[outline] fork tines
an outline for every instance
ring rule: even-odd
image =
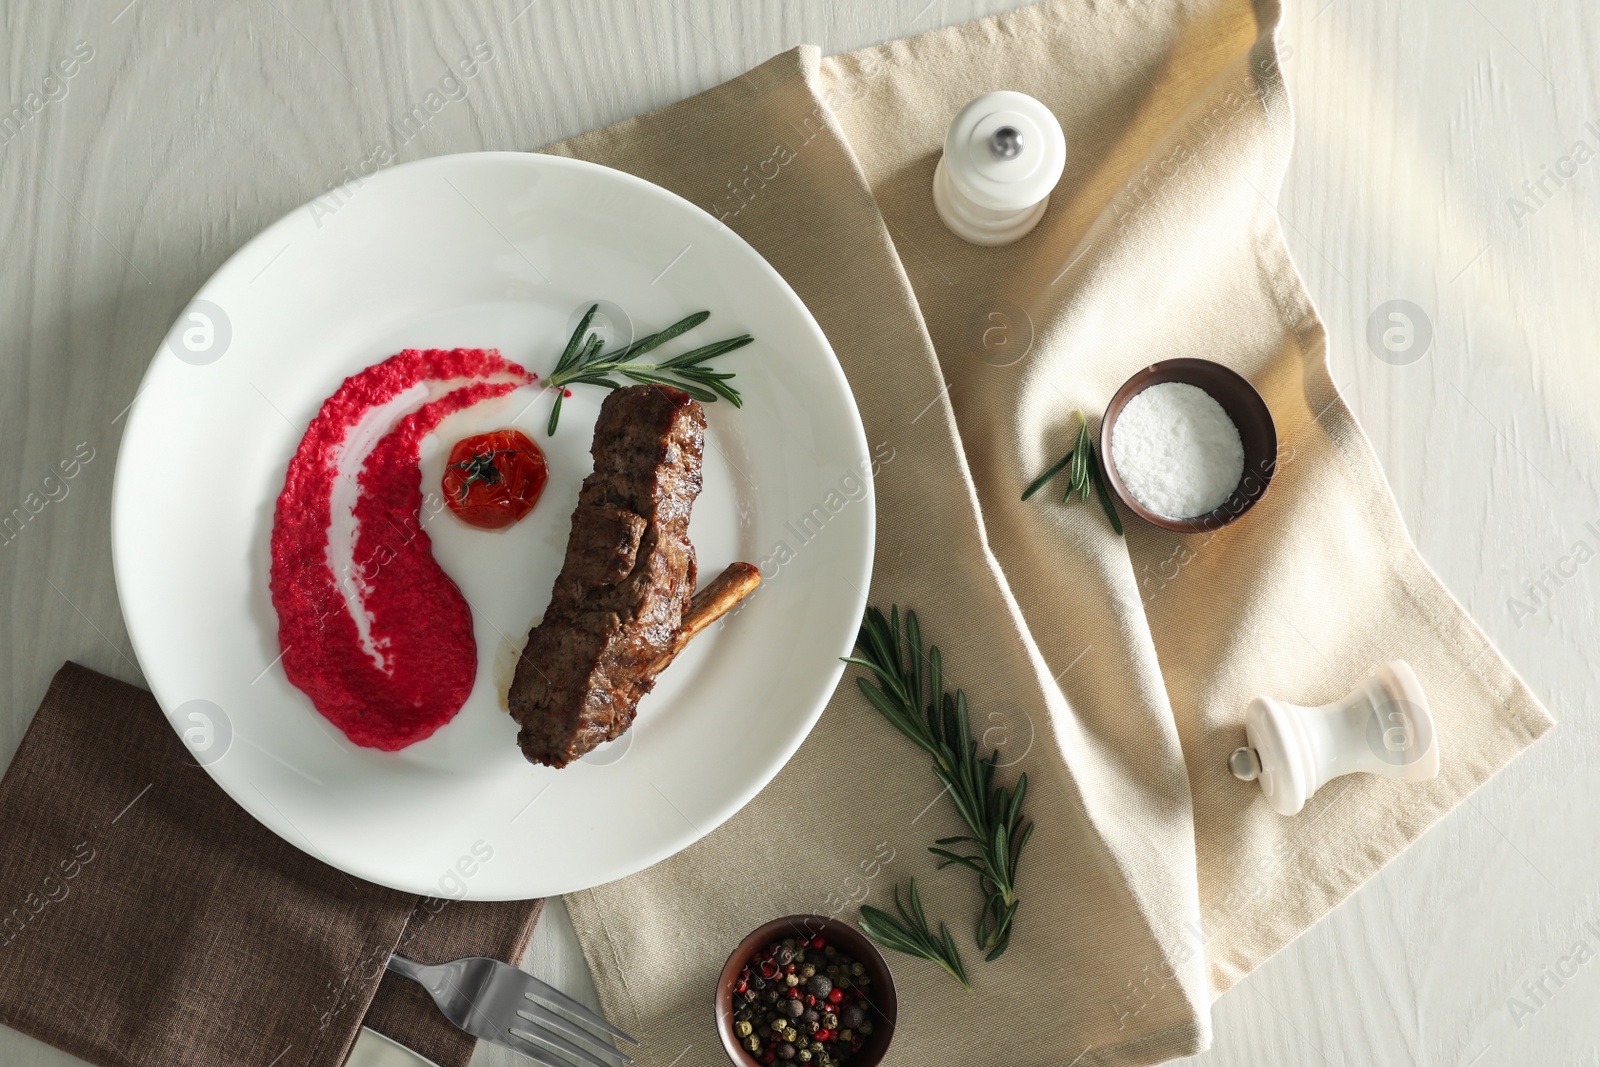
[[[527,994],[527,1003],[517,1011],[518,1016],[530,1024],[526,1029],[515,1029],[508,1031],[515,1036],[547,1043],[596,1067],[617,1067],[633,1063],[633,1058],[615,1049],[607,1038],[595,1034],[575,1022],[541,1004]],[[592,1048],[597,1055],[565,1038],[571,1038]]]
[[[615,1037],[635,1045],[639,1042],[608,1022],[581,1003],[525,972],[521,976],[525,1003],[517,1009],[517,1015],[530,1025],[506,1030],[513,1049],[548,1065],[550,1061],[535,1053],[540,1046],[561,1051],[592,1067],[624,1067],[634,1062],[632,1057],[615,1049],[608,1037]],[[567,1063],[557,1067],[571,1067]]]
[[[638,1047],[640,1042],[620,1030],[576,1000],[550,985],[524,972],[525,985],[524,994],[530,1000],[547,1004],[582,1022]]]

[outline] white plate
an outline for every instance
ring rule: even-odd
[[[380,1033],[366,1027],[361,1027],[345,1067],[439,1067],[436,1063]]]
[[[821,331],[786,282],[736,234],[685,200],[635,177],[590,164],[536,154],[488,153],[437,158],[390,169],[292,212],[241,249],[201,289],[153,360],[131,414],[118,462],[113,511],[114,568],[129,633],[151,689],[199,760],[234,800],[289,842],[352,874],[406,891],[465,899],[518,899],[573,891],[631,874],[692,844],[745,805],[799,747],[837,683],[864,606],[875,520],[868,447],[847,383]],[[284,677],[268,587],[270,522],[288,463],[309,421],[343,378],[406,347],[493,347],[542,376],[552,368],[578,309],[595,298],[628,310],[641,333],[706,307],[712,319],[662,353],[749,331],[757,342],[723,359],[746,405],[709,404],[704,486],[690,524],[703,582],[736,559],[759,564],[767,580],[746,605],[703,636],[662,676],[629,734],[560,772],[524,762],[500,700],[509,661],[502,633],[519,643],[549,601],[603,391],[575,386],[554,439],[543,433],[551,398],[523,390],[451,417],[423,447],[423,488],[437,486],[450,442],[512,420],[547,450],[551,479],[533,515],[504,534],[472,530],[445,512],[427,524],[437,559],[473,606],[480,663],[474,691],[457,717],[432,737],[395,754],[356,747]]]

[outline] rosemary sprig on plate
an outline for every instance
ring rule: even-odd
[[[754,339],[748,333],[706,345],[656,363],[638,363],[633,361],[704,322],[710,315],[709,310],[695,313],[658,332],[636,340],[623,348],[604,353],[601,338],[587,331],[599,305],[595,304],[583,315],[545,384],[557,392],[547,427],[549,436],[556,432],[566,385],[586,384],[615,389],[623,385],[610,375],[619,375],[641,384],[662,384],[680,389],[701,402],[712,402],[721,397],[742,408],[742,397],[728,382],[735,375],[731,372],[719,372],[704,364],[710,360],[749,344]]]
[[[1092,486],[1113,529],[1119,535],[1123,535],[1123,527],[1100,472],[1088,426],[1083,414],[1079,411],[1080,428],[1074,447],[1065,455],[1031,483],[1023,493],[1021,499],[1025,502],[1065,468],[1070,466],[1069,483],[1063,502],[1071,502],[1075,492],[1086,501]]]
[[[924,656],[916,613],[908,610],[903,634],[897,606],[888,616],[869,606],[858,635],[857,650],[863,655],[845,660],[869,669],[879,684],[858,677],[857,684],[864,696],[887,720],[932,757],[934,775],[944,785],[969,834],[939,840],[930,851],[941,858],[940,867],[963,865],[977,875],[985,901],[975,927],[975,942],[991,961],[1007,950],[1019,901],[1014,888],[1018,861],[1032,831],[1032,823],[1023,824],[1022,805],[1027,789],[1027,775],[1021,774],[1014,791],[994,783],[998,751],[980,760],[970,728],[967,698],[959,688],[953,695],[943,690],[942,659],[938,646],[930,646]],[[971,854],[956,853],[948,846],[972,846]]]
[[[910,882],[910,909],[901,903],[898,884],[893,891],[898,918],[870,905],[862,905],[860,926],[870,937],[889,948],[934,962],[940,966],[970,992],[972,988],[966,974],[957,948],[945,924],[941,922],[938,936],[934,935],[928,926],[914,878]]]

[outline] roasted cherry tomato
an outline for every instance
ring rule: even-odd
[[[469,525],[486,529],[497,529],[509,526],[525,517],[535,505],[547,481],[547,468],[544,455],[535,443],[517,429],[505,429],[465,438],[453,447],[442,480],[443,493],[450,508]]]

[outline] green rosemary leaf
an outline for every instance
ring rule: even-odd
[[[719,372],[703,367],[692,367],[690,368],[672,368],[674,372],[682,377],[697,381],[716,382],[730,380],[736,376],[734,372]]]
[[[914,879],[912,879],[909,892],[911,907],[911,915],[907,916],[903,909],[898,909],[898,893],[896,896],[897,910],[901,910],[902,918],[914,918],[917,928],[924,930],[928,929],[927,921],[920,898],[916,888]]]
[[[670,326],[658,332],[636,340],[615,355],[618,360],[643,354],[656,348],[706,321],[710,316],[710,311],[701,311],[689,315]]]
[[[1027,791],[1027,776],[1024,772],[1019,778],[1017,786],[1012,794],[1005,818],[1006,823],[1015,827],[1020,817],[1020,812],[1022,803]]]
[[[1080,500],[1087,501],[1090,491],[1090,473],[1096,467],[1093,447],[1087,423],[1080,410],[1079,414],[1080,424],[1080,431],[1077,449],[1082,452],[1084,459],[1082,474],[1079,480]]]
[[[1013,926],[1013,922],[1017,909],[1017,904],[1013,903],[1005,912],[998,928],[988,935],[989,939],[995,946],[985,955],[986,962],[992,962],[1005,952],[1009,945]]]
[[[982,878],[987,876],[987,870],[970,857],[959,855],[940,848],[930,848],[929,851],[935,855],[941,857],[942,862],[937,865],[939,870],[951,865],[960,865],[970,869]]]
[[[734,388],[725,384],[726,380],[735,376],[730,373],[718,373],[700,368],[679,368],[674,371],[685,381],[690,382],[715,393],[722,398],[727,399],[736,407],[742,407],[742,397]]]
[[[598,309],[598,302],[589,307],[578,323],[557,363],[553,374],[558,374],[567,369],[578,352],[583,341],[584,335]]]
[[[853,657],[842,657],[843,662],[865,667],[875,672],[881,681],[888,685],[896,684],[897,680],[893,676],[881,673],[883,669],[879,663],[870,660]]]
[[[1022,495],[1021,500],[1026,501],[1047,483],[1073,459],[1074,452],[1070,451],[1055,463],[1029,485]]]
[[[941,746],[946,745],[951,731],[950,721],[954,702],[943,691],[942,685],[937,688],[930,686],[926,697],[927,719],[930,733]],[[930,673],[936,672],[942,677],[942,656],[935,646],[928,655]],[[941,759],[934,773],[948,772],[953,765],[949,759]],[[922,659],[919,647],[913,651],[918,660]]]
[[[1105,513],[1113,529],[1119,536],[1123,535],[1123,526],[1097,464],[1092,471],[1091,475],[1095,490]]]
[[[701,402],[713,402],[716,398],[715,394],[709,390],[694,384],[678,380],[668,375],[655,373],[653,370],[631,366],[620,369],[621,373],[630,379],[641,384],[652,385],[665,385],[681,389]]]
[[[914,612],[908,612],[906,626],[906,637],[912,658],[911,687],[910,697],[913,707],[921,707],[927,689],[926,685],[928,670],[938,670],[937,664],[929,664],[922,653],[922,638],[919,622]]]
[[[739,336],[710,344],[664,361],[660,365],[674,368],[696,366],[710,359],[741,348],[754,340],[749,334]]]
[[[718,395],[727,400],[737,409],[742,409],[743,405],[742,394],[731,387],[719,383],[710,386]]]
[[[1070,503],[1073,496],[1078,490],[1081,480],[1086,477],[1085,464],[1087,456],[1081,445],[1081,436],[1080,443],[1072,452],[1073,460],[1070,468],[1068,483],[1063,502]]]
[[[556,430],[559,419],[562,406],[563,397],[563,393],[558,391],[550,415],[547,426],[547,436],[553,436]]]
[[[1024,829],[1022,833],[1019,837],[1012,851],[1013,861],[1013,865],[1015,862],[1015,857],[1019,857],[1032,833],[1034,824],[1030,821]]]

